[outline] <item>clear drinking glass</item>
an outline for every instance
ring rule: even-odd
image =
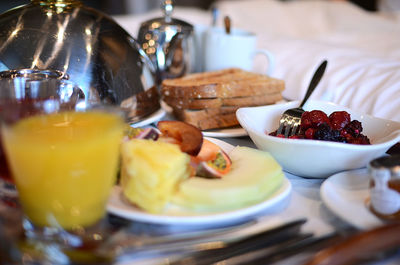
[[[116,179],[119,165],[120,145],[125,125],[123,113],[118,108],[102,106],[87,106],[83,109],[61,98],[55,98],[42,101],[33,100],[13,103],[1,112],[1,131],[3,146],[7,159],[18,193],[21,206],[25,216],[23,225],[26,236],[31,239],[50,242],[56,242],[66,246],[79,247],[84,243],[80,236],[86,236],[85,232],[100,223],[106,212],[106,202]]]
[[[62,72],[53,70],[44,70],[22,69],[20,70],[12,70],[0,72],[0,112],[8,111],[16,104],[24,104],[26,101],[30,103],[44,101],[50,99],[60,99],[65,105],[67,102],[74,105],[77,103],[81,90],[71,82],[65,80],[66,76]],[[1,141],[0,142],[0,198],[10,205],[16,206],[17,194],[13,180],[5,159]],[[18,109],[19,113],[15,111],[11,112],[12,116],[6,117],[9,119],[16,119],[21,115],[27,115],[28,112],[34,110],[24,110]]]

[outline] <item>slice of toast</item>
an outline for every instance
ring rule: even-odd
[[[230,127],[234,126],[239,125],[236,116],[237,107],[229,107],[225,108],[218,108],[198,110],[182,109],[173,109],[173,114],[180,120],[186,122],[195,126],[202,130],[221,128]]]
[[[171,79],[167,79],[162,82],[161,95],[165,97],[192,98],[216,98],[239,97],[246,97],[266,94],[279,93],[284,90],[284,81],[263,75],[250,72],[235,68],[231,68],[225,70],[210,72],[191,74],[181,78]]]
[[[182,109],[195,109],[216,108],[230,106],[242,107],[251,106],[256,106],[263,105],[272,104],[278,101],[282,100],[282,93],[273,93],[271,94],[267,94],[255,96],[243,97],[221,98],[188,98],[166,97],[163,98],[164,102],[171,106],[175,108]]]
[[[240,107],[272,104],[282,99],[281,93],[284,89],[284,81],[263,75],[245,71],[237,68],[231,68],[223,70],[211,72],[191,74],[180,78],[164,80],[162,84],[161,93],[163,101],[171,107],[176,118],[189,123],[203,130],[221,128],[235,126],[239,124],[236,118],[236,110]]]

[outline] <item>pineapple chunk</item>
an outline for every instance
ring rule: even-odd
[[[179,207],[200,212],[215,212],[232,210],[252,205],[260,202],[266,199],[278,189],[282,185],[284,178],[281,166],[276,161],[269,153],[251,148],[237,146],[229,154],[232,161],[231,171],[219,179],[191,178],[182,183],[177,193],[172,197],[171,202]]]
[[[174,144],[164,142],[140,139],[133,139],[122,144],[121,184],[124,196],[130,201],[146,211],[153,213],[160,213],[178,188],[180,183],[190,175],[190,170],[189,165],[190,159],[189,155],[181,152],[179,146]]]

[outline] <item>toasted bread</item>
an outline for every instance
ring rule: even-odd
[[[271,94],[267,94],[255,96],[245,97],[219,98],[187,98],[165,97],[163,98],[164,102],[171,106],[175,108],[184,109],[195,109],[216,108],[230,106],[242,107],[251,106],[256,106],[263,105],[272,104],[283,99],[281,93],[273,93]]]
[[[230,109],[221,110],[221,108],[216,108],[199,110],[181,109],[173,109],[173,113],[178,119],[193,125],[197,127],[201,130],[229,127],[239,125],[237,120],[235,111],[238,109],[234,107],[227,107]]]
[[[265,105],[274,103],[282,99],[281,93],[284,88],[284,81],[263,75],[249,72],[236,68],[231,68],[223,70],[211,72],[191,74],[180,78],[164,80],[162,84],[161,93],[163,101],[171,107],[175,116],[179,119],[198,127],[202,130],[229,127],[234,126],[239,124],[236,118],[236,110],[240,107]]]
[[[181,78],[171,79],[167,79],[163,81],[162,86],[161,93],[163,97],[194,98],[217,98],[240,97],[246,97],[253,96],[276,93],[281,93],[284,89],[284,82],[281,80],[269,77],[264,75],[253,73],[234,68],[213,72],[191,74]]]

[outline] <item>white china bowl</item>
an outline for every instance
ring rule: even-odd
[[[328,115],[334,111],[347,111],[351,116],[352,120],[356,119],[362,123],[364,135],[368,136],[371,141],[371,145],[359,145],[326,141],[299,139],[286,139],[267,135],[278,128],[280,117],[285,110],[299,106],[299,101],[294,101],[286,103],[256,107],[239,108],[236,113],[238,120],[243,128],[245,128],[252,140],[259,149],[270,152],[281,165],[285,171],[299,176],[313,178],[324,178],[341,171],[355,169],[364,167],[373,159],[382,155],[392,146],[400,141],[400,123],[371,116],[358,113],[350,109],[332,103],[321,101],[309,100],[304,107],[305,110],[322,110]]]

